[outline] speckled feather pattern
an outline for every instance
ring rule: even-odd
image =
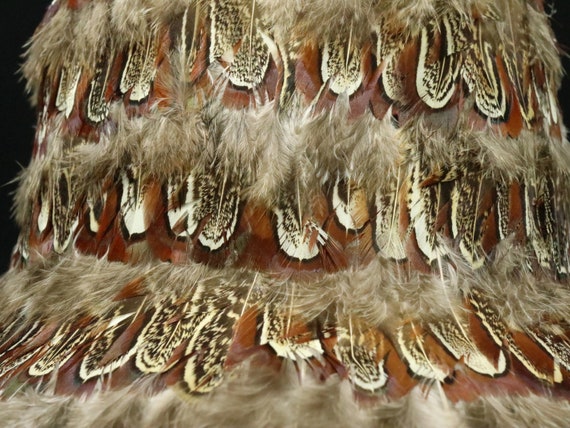
[[[381,0],[244,1],[240,0],[54,0],[30,42],[23,73],[39,117],[30,164],[21,175],[15,210],[22,231],[14,250],[11,269],[0,281],[0,298],[9,303],[0,313],[0,417],[14,426],[324,426],[562,426],[570,417],[569,261],[570,154],[556,96],[562,73],[556,45],[541,0]]]

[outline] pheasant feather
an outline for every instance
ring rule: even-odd
[[[6,303],[0,314],[0,415],[6,423],[65,426],[115,425],[166,426],[529,426],[563,426],[570,417],[570,292],[569,281],[570,152],[556,95],[563,72],[542,0],[305,1],[229,0],[54,0],[29,44],[24,72],[39,114],[31,162],[21,176],[15,206],[21,231],[9,271],[0,281],[0,297]]]

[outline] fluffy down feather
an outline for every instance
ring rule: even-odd
[[[9,271],[0,281],[0,298],[7,304],[0,314],[0,417],[10,425],[77,426],[421,426],[560,426],[570,419],[569,259],[570,155],[556,97],[562,71],[542,0],[244,1],[240,0],[54,0],[31,41],[23,71],[39,117],[31,162],[20,178],[15,210],[21,231]]]

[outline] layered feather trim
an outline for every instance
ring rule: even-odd
[[[74,397],[51,396],[30,391],[6,402],[0,402],[0,411],[4,421],[14,427],[41,426],[82,427],[123,425],[145,427],[185,427],[190,425],[200,427],[237,426],[263,427],[275,425],[284,426],[323,426],[323,419],[329,427],[351,426],[396,428],[413,427],[466,427],[513,426],[529,428],[538,425],[548,428],[557,428],[566,424],[570,410],[568,403],[533,395],[522,397],[499,397],[478,400],[472,403],[443,404],[435,390],[428,394],[418,390],[403,399],[369,408],[358,407],[352,398],[350,387],[330,381],[323,385],[314,385],[310,379],[304,379],[302,387],[292,370],[285,370],[276,378],[273,373],[241,367],[234,377],[205,399],[189,400],[171,389],[156,395],[143,394],[139,389],[100,393],[88,400]]]
[[[182,425],[190,413],[197,425],[241,424],[255,412],[254,426],[300,424],[299,416],[285,409],[289,402],[307,422],[327,418],[341,426],[358,419],[363,425],[424,426],[436,418],[451,426],[512,423],[542,417],[553,427],[570,414],[567,401],[570,389],[569,286],[570,150],[565,140],[556,95],[562,70],[541,1],[281,1],[123,1],[55,0],[32,40],[24,70],[39,115],[31,163],[22,176],[15,209],[22,229],[10,272],[1,280],[0,296],[11,305],[0,315],[0,378],[7,417],[26,401],[37,404],[37,419],[56,424],[94,423],[151,424],[160,419]],[[131,420],[107,410],[118,399]]]
[[[449,426],[476,426],[484,408],[486,421],[519,417],[494,411],[507,403],[543,394],[561,407],[542,422],[553,426],[568,413],[567,397],[570,378],[570,345],[565,315],[570,296],[566,287],[533,281],[526,287],[524,275],[519,286],[500,297],[495,290],[500,274],[470,285],[438,281],[430,276],[416,275],[404,281],[391,266],[372,265],[359,273],[330,275],[317,282],[274,278],[243,270],[221,272],[205,267],[174,267],[161,264],[135,267],[84,257],[71,261],[49,262],[23,272],[8,274],[3,281],[3,299],[10,299],[19,311],[3,313],[0,353],[2,389],[7,403],[37,400],[38,419],[73,423],[75,417],[96,417],[99,422],[121,421],[126,424],[163,418],[165,427],[171,422],[183,424],[186,413],[194,411],[203,426],[241,422],[260,409],[267,409],[254,417],[254,425],[264,426],[268,418],[281,424],[291,423],[299,417],[280,406],[268,407],[270,402],[288,402],[308,418],[322,418],[324,410],[319,403],[330,402],[331,421],[342,425],[355,414],[364,422],[399,426],[424,425],[439,414]],[[551,289],[550,298],[557,303],[561,313],[533,288]],[[103,411],[121,396],[120,412]],[[59,396],[89,396],[85,404]],[[199,394],[187,401],[181,397],[186,393]],[[162,391],[169,386],[178,392],[174,395]],[[241,412],[227,412],[233,406]],[[518,398],[503,398],[506,393]]]
[[[178,263],[193,260],[216,266],[241,266],[266,271],[285,269],[298,260],[302,270],[335,271],[366,264],[378,254],[426,271],[456,250],[476,269],[492,258],[497,242],[514,235],[516,244],[528,249],[529,265],[563,276],[568,270],[568,150],[563,142],[555,93],[561,72],[546,22],[538,4],[510,2],[501,5],[424,3],[421,24],[406,26],[392,8],[371,11],[375,23],[359,24],[357,6],[342,8],[336,37],[305,31],[306,10],[297,6],[297,20],[278,26],[262,5],[234,2],[174,2],[170,7],[133,9],[121,22],[145,19],[147,31],[127,38],[116,26],[115,17],[127,13],[113,2],[54,2],[33,41],[25,69],[40,112],[32,164],[23,177],[16,208],[24,232],[13,262],[24,265],[36,257],[75,250],[123,261],[151,258]],[[91,41],[83,37],[85,22],[103,21],[102,36]],[[528,37],[531,22],[538,27],[537,37]],[[515,39],[524,44],[524,55],[515,50]]]

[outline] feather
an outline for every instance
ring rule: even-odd
[[[0,298],[10,303],[0,313],[0,415],[9,423],[26,408],[26,423],[63,426],[116,425],[309,425],[418,426],[523,425],[538,419],[543,426],[561,426],[570,416],[569,264],[570,158],[555,97],[562,70],[542,1],[432,0],[346,1],[142,0],[54,0],[32,39],[23,70],[36,104],[38,121],[31,163],[22,175],[15,208],[21,231],[9,271],[0,281]]]

